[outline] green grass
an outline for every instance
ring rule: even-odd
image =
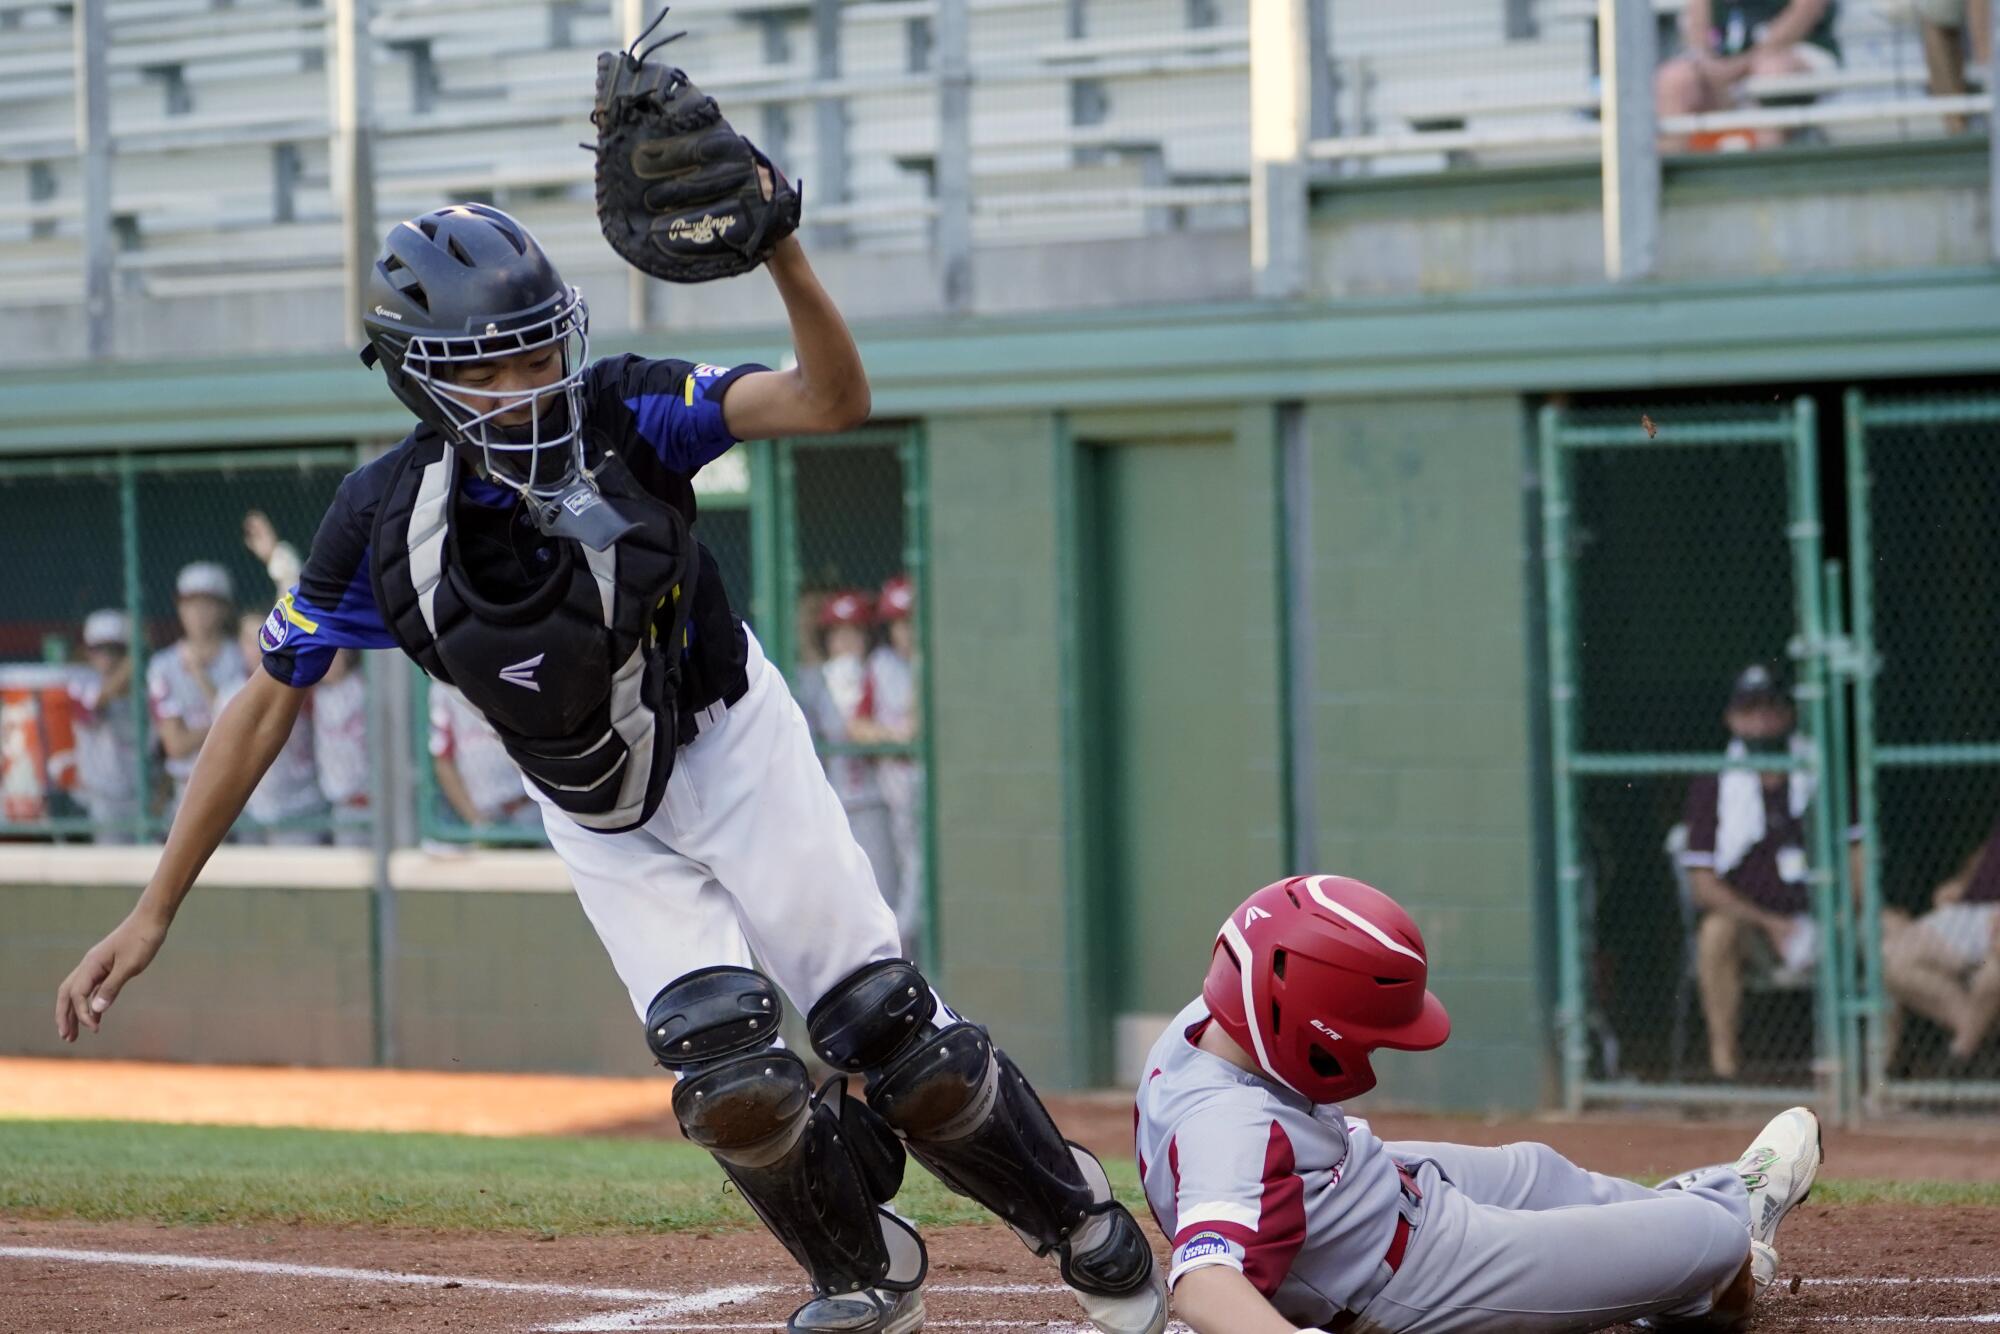
[[[295,1223],[538,1233],[679,1232],[756,1226],[754,1218],[705,1152],[683,1143],[600,1139],[506,1138],[169,1125],[124,1122],[0,1120],[0,1215],[179,1224]],[[947,1191],[912,1161],[897,1208],[921,1224],[987,1222],[991,1215]],[[1122,1196],[1137,1204],[1136,1174],[1128,1163],[1107,1164]]]
[[[121,1122],[0,1120],[0,1215],[177,1224],[303,1224],[556,1234],[679,1232],[753,1227],[756,1221],[705,1153],[683,1143],[600,1139],[502,1138],[167,1125]],[[1821,1179],[1813,1196],[1815,1205],[1893,1204],[2000,1207],[2000,1183]],[[985,1212],[948,1192],[913,1162],[897,1207],[920,1224],[987,1222]],[[1135,1173],[1129,1161],[1107,1163],[1121,1197],[1140,1208]]]
[[[1966,1206],[2000,1207],[2000,1182],[1915,1180],[1917,1181],[1821,1178],[1815,1183],[1811,1199],[1813,1205],[1894,1204],[1943,1207]]]

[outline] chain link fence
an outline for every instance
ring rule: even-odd
[[[282,589],[289,586],[319,518],[356,456],[352,447],[0,461],[0,499],[11,519],[0,540],[12,577],[0,609],[0,835],[125,844],[161,837],[192,759],[217,711],[258,666],[257,634]],[[230,836],[238,842],[367,842],[367,698],[357,674],[316,688],[281,759]]]
[[[1644,1100],[1725,1102],[1806,1097],[1839,1070],[1837,988],[1844,924],[1838,905],[1840,825],[1829,816],[1829,716],[1822,663],[1803,648],[1820,641],[1821,592],[1813,404],[1544,411],[1542,442],[1559,910],[1563,942],[1564,1063],[1572,1103]]]
[[[779,442],[770,453],[775,465],[773,544],[778,558],[776,587],[768,594],[776,616],[766,646],[792,686],[844,807],[897,919],[906,955],[928,964],[936,960],[936,927],[929,876],[932,857],[927,783],[929,730],[922,667],[925,619],[922,448],[913,431],[894,431],[812,442]]]
[[[1989,395],[1867,397],[1857,391],[1846,399],[1851,542],[1856,555],[1854,650],[1858,795],[1862,820],[1873,833],[1866,850],[1870,975],[1870,1063],[1880,1101],[1903,1104],[2000,1100],[2000,769],[2000,619],[2000,527],[2000,399]]]

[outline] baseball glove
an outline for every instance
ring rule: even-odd
[[[679,68],[648,58],[677,33],[639,52],[637,39],[627,51],[599,54],[593,122],[597,131],[595,179],[597,212],[603,234],[617,254],[642,271],[670,282],[695,283],[741,274],[761,265],[777,244],[799,226],[801,195],[757,148],[731,128],[713,98],[702,93]],[[772,195],[766,200],[757,174],[760,165],[771,173]]]

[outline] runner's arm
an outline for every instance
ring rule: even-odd
[[[1210,1265],[1185,1272],[1173,1288],[1173,1303],[1176,1315],[1199,1334],[1294,1334],[1297,1328],[1279,1314],[1240,1270],[1226,1265]]]

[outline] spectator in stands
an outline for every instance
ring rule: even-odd
[[[90,681],[69,686],[76,743],[79,798],[91,821],[94,841],[100,844],[123,844],[137,841],[142,813],[136,719],[131,690],[133,668],[129,619],[122,610],[106,609],[93,612],[84,620],[81,637],[85,658],[94,675]]]
[[[1831,73],[1840,66],[1840,48],[1835,34],[1836,0],[1687,0],[1681,17],[1684,52],[1662,65],[1656,75],[1656,107],[1661,116],[1728,110],[1742,102],[1744,80],[1753,77]],[[1668,137],[1670,150],[1726,146],[1741,137],[1751,146],[1764,146],[1782,136],[1752,134],[1723,140],[1713,136]]]
[[[816,667],[800,667],[794,693],[817,744],[859,742],[873,718],[868,661],[876,608],[867,592],[845,588],[823,595],[811,650],[818,660]],[[851,830],[868,857],[884,899],[893,905],[898,881],[895,846],[875,764],[864,756],[823,754],[828,777],[847,814]]]
[[[312,714],[316,700],[308,698],[305,715],[298,719],[279,755],[251,795],[244,809],[251,827],[239,831],[239,841],[279,846],[317,846],[327,842],[328,802],[318,783]],[[260,640],[268,617],[248,610],[239,618],[237,646],[244,672],[218,697],[218,708],[247,681],[249,673],[260,671],[264,649]],[[282,616],[282,608],[271,611],[268,620]]]
[[[914,587],[906,576],[899,574],[884,583],[876,604],[877,616],[886,630],[886,639],[869,654],[866,698],[870,706],[848,725],[851,737],[868,743],[908,745],[916,740],[920,723],[914,615]],[[912,758],[886,755],[876,761],[875,776],[887,810],[898,875],[894,891],[885,895],[897,918],[906,956],[918,960],[923,934],[923,768]]]
[[[1933,889],[1931,911],[1886,938],[1883,953],[1884,982],[1897,1004],[1933,1020],[1950,1034],[1949,1056],[1958,1065],[1971,1061],[2000,1017],[2000,817],[1989,834],[1954,875]]]
[[[223,700],[245,682],[245,665],[230,633],[233,584],[227,571],[215,562],[198,561],[181,568],[175,581],[176,611],[183,635],[172,646],[152,656],[147,667],[147,687],[153,725],[165,758],[164,767],[172,785],[170,813],[177,808],[196,757]]]
[[[540,810],[527,794],[522,775],[486,719],[453,688],[434,682],[429,691],[429,748],[440,793],[460,821],[473,830],[510,829],[541,830]]]
[[[243,539],[246,547],[265,569],[273,582],[276,596],[281,597],[297,583],[302,567],[297,551],[291,544],[282,540],[268,516],[260,510],[249,510],[244,516],[242,523]]]
[[[1803,974],[1817,960],[1817,933],[1810,912],[1805,817],[1813,788],[1807,772],[1733,768],[1696,778],[1689,788],[1684,819],[1688,837],[1682,857],[1697,912],[1697,983],[1707,1027],[1711,1070],[1718,1078],[1733,1079],[1739,1074],[1739,1021],[1746,964]],[[1780,757],[1796,753],[1793,706],[1768,669],[1755,664],[1738,675],[1724,713],[1730,757]]]
[[[1973,64],[1989,69],[1992,58],[1991,0],[1915,0],[1923,31],[1923,43],[1930,93],[1939,96],[1960,96],[1968,92],[1966,73],[1968,47]],[[1945,117],[1947,131],[1956,135],[1968,129],[1967,117],[1956,115]]]
[[[325,675],[312,690],[311,713],[314,751],[320,787],[333,811],[333,842],[339,846],[367,846],[370,842],[369,813],[370,809],[367,694],[357,649],[337,649]]]

